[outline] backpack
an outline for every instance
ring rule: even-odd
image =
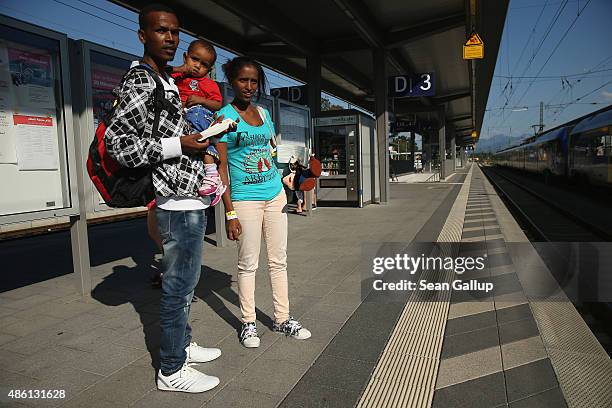
[[[87,170],[90,178],[103,199],[109,207],[122,208],[145,206],[155,198],[155,194],[152,181],[152,168],[148,166],[135,168],[124,167],[108,153],[105,142],[105,133],[118,105],[118,99],[114,99],[112,108],[99,123],[89,150],[87,161]],[[122,85],[127,76],[135,69],[144,69],[150,72],[155,82],[156,86],[153,92],[154,119],[151,137],[158,138],[160,114],[162,110],[177,112],[177,108],[166,100],[164,87],[157,73],[147,65],[142,64],[129,69],[121,80]]]

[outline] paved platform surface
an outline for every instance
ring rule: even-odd
[[[431,172],[424,172],[420,173],[414,173],[402,175],[391,181],[393,183],[417,183],[426,182],[433,177],[435,173]]]
[[[445,218],[444,211],[435,213],[445,201],[451,202],[457,186],[449,184],[433,185],[398,185],[392,187],[390,205],[369,205],[365,208],[318,208],[312,217],[290,216],[288,257],[291,311],[314,335],[308,342],[297,342],[271,332],[272,301],[265,256],[262,249],[256,292],[261,340],[260,349],[244,349],[237,340],[239,308],[236,287],[236,247],[217,248],[209,244],[205,246],[203,276],[195,294],[201,299],[193,305],[191,314],[194,340],[204,345],[221,347],[223,354],[217,361],[197,366],[201,371],[220,376],[221,385],[209,393],[193,395],[160,392],[155,389],[154,376],[158,358],[159,327],[158,323],[159,291],[149,288],[148,278],[152,271],[153,249],[142,220],[95,227],[89,230],[94,291],[91,299],[84,299],[76,293],[75,277],[66,273],[71,270],[69,234],[61,233],[0,243],[0,254],[12,279],[26,281],[36,275],[54,278],[0,293],[0,405],[23,406],[107,407],[136,406],[150,407],[176,405],[183,407],[272,407],[281,402],[332,340],[360,303],[360,277],[356,269],[364,242],[411,241],[421,231],[440,228]],[[6,391],[13,389],[64,389],[67,398],[59,400],[6,400]]]
[[[532,301],[505,243],[525,240],[516,224],[477,168],[462,169],[443,183],[392,183],[390,204],[362,208],[318,208],[310,218],[290,215],[288,255],[291,313],[313,332],[313,338],[302,343],[271,332],[272,300],[263,248],[257,282],[256,298],[261,348],[245,349],[238,342],[239,313],[236,283],[236,247],[205,246],[203,273],[191,315],[194,338],[201,345],[221,347],[223,354],[217,361],[197,366],[200,371],[220,377],[221,385],[208,393],[194,395],[158,392],[153,381],[158,363],[159,329],[158,321],[159,291],[149,287],[148,278],[156,264],[143,220],[93,227],[90,232],[94,287],[91,299],[76,294],[74,276],[65,274],[71,269],[69,235],[56,234],[0,243],[0,253],[12,280],[29,281],[33,274],[52,278],[0,293],[0,406],[129,407],[367,407],[362,396],[395,332],[406,304],[362,301],[362,244],[389,242],[435,242],[448,226],[449,213],[456,213],[456,201],[464,200],[458,230],[460,254],[487,253],[490,267],[473,278],[495,283],[495,292],[484,297],[477,293],[453,293],[443,319],[440,347],[435,358],[431,397],[423,403],[401,406],[474,407],[582,406],[579,396],[589,392],[588,384],[572,388],[572,370],[564,369],[558,353],[584,353],[609,380],[612,367],[593,344],[586,351],[563,348],[541,323],[544,308]],[[67,393],[65,399],[8,401],[5,397],[9,389],[62,389]],[[598,385],[589,391],[605,403],[610,397]]]

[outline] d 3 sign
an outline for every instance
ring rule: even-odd
[[[399,98],[406,97],[435,96],[435,78],[434,73],[418,73],[420,74],[394,76],[389,78],[389,97]]]

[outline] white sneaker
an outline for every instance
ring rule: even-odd
[[[212,361],[216,359],[221,356],[221,350],[217,348],[205,348],[200,346],[196,343],[192,342],[185,350],[187,354],[186,363],[204,363]]]
[[[252,322],[243,324],[240,336],[240,341],[243,346],[247,348],[256,348],[260,346],[260,339],[257,333],[256,323]]]
[[[287,321],[279,324],[275,322],[273,326],[273,331],[284,334],[289,337],[299,340],[305,340],[311,337],[311,332],[307,329],[303,328],[301,324],[295,319],[290,315]]]
[[[188,364],[184,364],[180,370],[175,373],[165,377],[159,370],[157,380],[157,389],[164,391],[168,391],[192,393],[201,393],[215,388],[220,383],[219,378],[213,376],[209,376],[202,373],[189,366]]]

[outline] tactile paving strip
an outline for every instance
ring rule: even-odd
[[[547,301],[537,302],[531,301],[531,308],[540,330],[544,334],[543,341],[547,348],[602,356],[607,358],[607,354],[604,349],[594,336],[582,318],[570,302]]]
[[[430,407],[432,402],[450,299],[450,292],[443,291],[434,293],[435,299],[425,299],[426,293],[414,292],[405,307],[384,350],[371,378],[357,405],[358,408]],[[473,169],[471,167],[438,238],[440,253],[431,255],[450,256],[457,251],[456,243],[460,242]],[[450,282],[453,275],[451,271],[441,272],[442,276],[433,277],[434,271],[430,271],[423,274],[423,279],[434,280],[441,282]]]
[[[612,407],[612,365],[607,355],[586,355],[582,353],[577,353],[554,349],[548,350],[555,371],[564,392],[569,407]]]

